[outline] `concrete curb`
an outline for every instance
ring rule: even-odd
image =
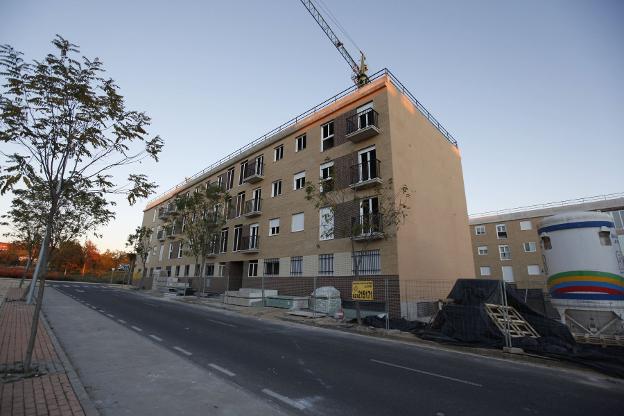
[[[83,384],[66,354],[65,354],[64,350],[49,324],[45,315],[42,310],[41,322],[46,330],[67,374],[68,378],[86,416],[100,416],[100,415],[85,389]]]

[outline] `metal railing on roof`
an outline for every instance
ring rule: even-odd
[[[468,218],[472,219],[491,216],[509,214],[542,209],[563,207],[568,206],[586,203],[605,201],[620,198],[624,198],[624,192],[622,193],[615,193],[581,198],[566,200],[552,202],[532,205],[499,210],[470,214]]]
[[[236,158],[242,154],[279,133],[297,124],[308,117],[336,102],[340,99],[359,89],[356,85],[352,85],[317,105],[291,119],[244,146],[213,163],[209,166],[187,178],[183,181],[163,192],[148,202],[147,207],[169,194],[173,194],[177,190],[183,188],[206,173],[209,172],[223,164]],[[398,79],[389,69],[385,68],[369,76],[370,83],[386,75],[394,86],[408,98],[414,105],[437,129],[446,139],[450,143],[456,147],[458,146],[457,142],[453,137]]]

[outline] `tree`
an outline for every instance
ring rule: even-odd
[[[79,272],[85,261],[84,250],[80,243],[74,240],[67,241],[63,241],[50,255],[48,263],[48,269],[56,270],[65,274],[69,273],[71,274]]]
[[[149,254],[152,248],[151,245],[151,239],[153,231],[150,227],[141,226],[136,228],[135,233],[128,235],[126,246],[131,248],[135,258],[141,261],[142,269],[141,277],[139,283],[139,288],[143,288],[144,282],[144,278],[146,275],[146,265]],[[130,279],[132,279],[135,261],[131,261]]]
[[[382,185],[378,185],[374,192],[360,193],[355,188],[349,187],[337,189],[334,179],[322,179],[317,185],[306,181],[306,199],[314,203],[315,207],[320,213],[320,239],[332,239],[338,236],[344,236],[350,238],[351,244],[351,254],[355,279],[359,281],[363,254],[368,248],[371,242],[380,238],[389,238],[395,235],[399,227],[404,221],[408,214],[409,207],[407,203],[410,197],[409,188],[405,185],[400,186],[395,189],[392,177]],[[350,218],[338,218],[337,214],[340,208],[349,205],[358,207],[358,214]],[[357,322],[361,324],[360,302],[355,300]],[[356,250],[356,238],[358,246],[359,250]]]
[[[216,184],[210,184],[186,194],[176,199],[176,214],[171,223],[167,224],[165,228],[169,234],[175,226],[180,226],[182,237],[181,243],[185,247],[184,254],[191,256],[195,259],[195,265],[200,264],[199,274],[202,278],[202,292],[205,291],[205,274],[204,270],[206,257],[218,248],[218,240],[219,234],[226,220],[226,214],[224,210],[226,200],[229,198],[229,194]]]
[[[138,163],[147,158],[157,160],[163,144],[159,136],[149,138],[145,129],[150,123],[149,117],[143,113],[126,109],[123,96],[118,93],[118,87],[112,79],[103,77],[104,70],[99,59],[80,58],[78,47],[57,35],[52,42],[57,54],[49,54],[42,60],[25,63],[22,54],[7,44],[0,47],[0,73],[5,79],[0,95],[0,141],[3,145],[2,155],[6,158],[0,169],[0,194],[17,189],[39,186],[48,205],[41,246],[33,278],[33,289],[38,279],[40,283],[24,365],[25,371],[29,373],[45,285],[45,270],[54,233],[66,226],[59,222],[59,210],[95,207],[105,208],[110,205],[105,196],[112,194],[125,194],[130,204],[153,193],[156,184],[149,182],[145,174],[129,173],[126,184],[118,185],[113,173],[119,173],[120,168]]]
[[[21,288],[32,264],[35,250],[40,245],[42,232],[44,226],[41,221],[39,204],[29,205],[27,197],[28,193],[27,190],[15,190],[16,197],[11,201],[11,207],[7,213],[1,216],[5,221],[0,223],[2,225],[12,225],[12,230],[4,234],[15,242],[23,246],[27,252],[28,259],[18,287]]]

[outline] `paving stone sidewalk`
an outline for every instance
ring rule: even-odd
[[[0,285],[0,349],[0,416],[30,416],[49,415],[70,416],[85,415],[77,396],[70,382],[67,372],[43,323],[39,322],[38,332],[33,355],[33,367],[38,370],[39,375],[24,379],[15,374],[21,369],[27,346],[34,306],[19,300],[22,290],[17,288],[17,281],[2,280]]]

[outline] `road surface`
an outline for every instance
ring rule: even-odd
[[[198,366],[209,369],[245,390],[275,403],[286,412],[294,414],[347,415],[555,415],[620,414],[624,408],[624,383],[589,372],[569,371],[407,344],[300,325],[258,319],[212,308],[183,304],[175,301],[155,298],[105,285],[53,282],[51,286],[105,317],[182,356]]]

